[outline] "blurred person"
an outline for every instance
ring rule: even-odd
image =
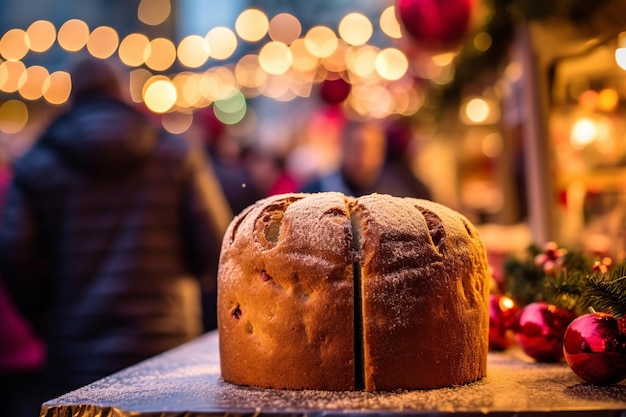
[[[257,146],[253,146],[245,150],[243,158],[251,178],[253,184],[263,197],[285,193],[296,192],[299,188],[299,184],[286,168],[284,159],[271,151]]]
[[[215,291],[215,278],[222,236],[232,216],[214,179],[210,176],[201,151],[192,149],[188,143],[156,127],[144,114],[129,106],[123,97],[118,73],[104,61],[89,59],[78,63],[71,72],[73,85],[70,108],[46,129],[30,149],[13,164],[13,177],[7,193],[0,228],[0,273],[15,306],[46,344],[44,379],[45,392],[33,401],[41,402],[85,385],[192,339],[203,331],[201,300],[202,288]]]
[[[195,112],[202,131],[205,149],[215,175],[223,191],[232,212],[236,214],[263,197],[263,193],[256,187],[253,177],[244,160],[244,149],[235,138],[229,136],[226,127],[214,114],[211,107]]]
[[[392,160],[388,159],[387,137],[384,125],[378,121],[349,121],[345,127],[340,142],[340,163],[337,169],[327,174],[314,179],[303,186],[300,191],[313,193],[318,192],[337,191],[354,197],[374,193],[388,194],[403,197],[430,198],[430,193],[426,187],[417,189],[410,184],[403,168],[398,168]]]
[[[379,180],[378,188],[379,187],[389,194],[405,197],[411,197],[432,200],[432,194],[429,188],[413,171],[411,160],[415,155],[415,142],[409,126],[399,121],[394,121],[387,126],[385,130],[386,138],[386,155],[383,168],[383,174]]]

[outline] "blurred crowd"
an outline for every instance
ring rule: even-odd
[[[198,142],[168,133],[146,113],[128,104],[121,91],[120,74],[104,61],[88,60],[80,62],[72,71],[73,86],[71,103],[63,114],[54,119],[22,156],[1,166],[0,175],[2,217],[0,223],[0,324],[4,340],[0,346],[0,399],[15,417],[37,415],[41,403],[181,344],[217,327],[215,313],[217,268],[222,235],[233,216],[263,197],[282,193],[337,191],[354,196],[377,193],[432,199],[430,189],[414,175],[411,165],[413,140],[410,128],[401,122],[341,120],[336,127],[338,158],[327,170],[298,175],[288,168],[289,155],[277,154],[255,144],[233,140],[226,126],[219,122],[209,108],[196,113],[202,139]]]

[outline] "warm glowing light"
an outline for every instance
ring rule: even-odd
[[[619,95],[617,91],[611,88],[606,88],[601,90],[598,95],[597,106],[599,110],[609,112],[613,111],[617,106],[619,102]]]
[[[201,80],[201,90],[206,99],[210,101],[214,101],[230,97],[237,92],[235,75],[228,67],[213,67],[205,72]]]
[[[338,30],[339,34],[343,40],[349,44],[359,46],[367,43],[373,34],[373,26],[370,20],[364,14],[353,12],[355,13],[350,13],[343,17],[339,23]]]
[[[144,56],[146,65],[150,68],[156,71],[163,71],[171,67],[176,58],[176,48],[171,40],[164,38],[156,38],[151,41],[148,48],[145,51]]]
[[[269,27],[269,21],[267,16],[262,10],[250,8],[243,11],[237,18],[235,24],[235,29],[240,38],[249,42],[256,42],[262,39],[267,34]]]
[[[367,78],[376,72],[376,61],[378,54],[378,49],[372,46],[367,45],[359,48],[349,50],[346,55],[346,61],[348,69],[354,74],[363,78]]]
[[[177,92],[175,87],[170,80],[163,76],[156,76],[148,80],[144,88],[143,99],[147,108],[156,113],[164,113],[170,110],[176,102],[177,98]]]
[[[285,43],[286,44],[290,44],[300,37],[302,29],[300,21],[294,16],[288,13],[280,13],[272,18],[269,24],[268,34],[272,40]]]
[[[230,28],[220,26],[212,29],[208,32],[205,38],[209,47],[210,57],[219,60],[224,60],[230,58],[237,48],[237,39],[235,34]]]
[[[156,26],[162,23],[170,16],[171,10],[171,5],[169,0],[141,0],[139,4],[137,14],[140,21],[148,25]]]
[[[482,52],[487,51],[491,46],[493,41],[491,35],[490,35],[486,32],[480,32],[474,37],[473,42],[473,44],[476,49]]]
[[[120,44],[118,51],[119,58],[125,64],[132,67],[137,67],[143,65],[145,61],[145,51],[149,48],[150,40],[145,35],[137,33],[132,33],[125,37]]]
[[[108,26],[101,26],[94,29],[90,35],[87,42],[87,48],[91,55],[97,58],[104,59],[108,58],[116,52],[119,42],[119,37],[115,29]]]
[[[464,119],[470,123],[476,124],[485,123],[488,119],[490,115],[490,107],[488,102],[482,98],[478,97],[474,97],[467,100],[463,103],[462,110],[462,114],[464,117]]]
[[[180,62],[185,66],[191,68],[197,68],[203,65],[209,59],[209,47],[204,37],[197,35],[189,35],[181,40],[177,49],[177,55]]]
[[[186,132],[190,127],[193,121],[193,113],[171,112],[172,113],[167,113],[162,116],[161,122],[165,130],[173,134],[181,134]]]
[[[598,103],[599,95],[595,90],[588,89],[580,94],[578,101],[579,105],[584,108],[589,109],[594,109]]]
[[[237,92],[230,97],[215,101],[213,105],[213,109],[217,118],[224,123],[229,125],[238,123],[242,120],[246,113],[247,105],[245,98],[241,92]]]
[[[14,134],[20,132],[25,126],[28,121],[29,115],[28,108],[23,102],[16,100],[8,100],[0,105],[0,131],[7,134]]]
[[[0,64],[0,90],[9,93],[14,93],[19,89],[20,85],[21,75],[25,72],[26,68],[24,64],[20,61],[6,61]]]
[[[293,57],[291,51],[287,45],[281,42],[272,41],[265,44],[261,49],[259,53],[259,61],[260,65],[267,73],[275,75],[282,74],[288,71],[293,61]]]
[[[199,107],[203,105],[203,104],[208,105],[201,91],[201,75],[192,73],[180,73],[174,77],[173,82],[178,90],[178,99],[177,104],[182,107],[191,107],[195,106]]]
[[[304,38],[306,47],[310,53],[314,56],[321,58],[327,57],[333,54],[338,45],[338,40],[334,32],[329,28],[325,26],[315,26],[308,31]]]
[[[7,60],[14,60],[16,61],[22,59],[28,52],[30,45],[29,39],[26,32],[21,29],[9,29],[0,39],[0,54]]]
[[[277,101],[285,102],[293,99],[297,96],[290,88],[291,80],[288,74],[282,74],[269,77],[267,81],[261,86],[260,90],[263,95]]]
[[[570,142],[573,148],[578,149],[582,149],[594,141],[598,135],[598,131],[596,125],[593,120],[589,118],[584,117],[579,119],[575,122],[571,131],[570,138]]]
[[[24,71],[20,77],[18,93],[26,100],[36,100],[42,97],[43,91],[43,85],[49,75],[48,70],[41,66],[31,66]]]
[[[445,53],[443,53],[432,56],[432,62],[436,65],[442,67],[450,65],[453,61],[455,57],[455,53],[449,52]]]
[[[53,45],[56,39],[56,28],[50,21],[44,20],[37,20],[30,25],[26,31],[30,42],[30,49],[35,52],[45,52]]]
[[[70,74],[64,71],[56,71],[49,75],[43,85],[43,98],[51,104],[58,105],[65,103],[68,99],[71,91],[71,79]]]
[[[492,133],[485,136],[482,141],[481,145],[481,149],[484,155],[491,158],[496,158],[502,153],[503,143],[501,135],[497,133]]]
[[[346,54],[349,47],[343,40],[339,41],[334,53],[327,57],[322,59],[322,63],[325,68],[332,72],[339,73],[345,71],[346,67]]]
[[[318,65],[319,59],[311,54],[306,47],[304,39],[297,39],[289,45],[292,55],[292,68],[297,71],[304,73],[308,72],[315,71]]]
[[[376,70],[383,79],[390,80],[397,80],[403,77],[406,73],[408,69],[408,60],[404,54],[399,50],[395,48],[386,48],[381,51],[376,58],[375,65]]]
[[[379,22],[382,32],[389,37],[395,39],[400,39],[402,36],[401,27],[396,17],[395,10],[395,6],[390,6],[383,10],[381,14]]]
[[[393,110],[394,105],[394,101],[389,90],[379,84],[375,84],[364,86],[358,86],[352,90],[352,94],[348,97],[349,103],[356,112],[362,116],[376,118],[383,118],[389,116]]]
[[[261,70],[258,58],[258,56],[250,54],[241,58],[238,62],[235,68],[235,77],[238,84],[244,87],[251,88],[258,88],[264,81],[267,77],[267,73]]]
[[[86,22],[76,19],[72,19],[65,22],[59,29],[57,36],[59,45],[64,49],[70,52],[76,52],[83,48],[87,43],[89,36],[89,28]]]
[[[626,48],[624,47],[619,47],[621,48],[616,48],[615,53],[615,58],[616,62],[620,68],[626,70]]]
[[[129,76],[129,90],[130,96],[132,101],[136,103],[141,103],[143,99],[143,93],[144,87],[147,83],[149,79],[153,76],[151,72],[146,69],[142,68],[138,68],[130,71]]]

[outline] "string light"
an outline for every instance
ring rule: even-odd
[[[349,83],[367,85],[378,82],[381,91],[386,90],[382,101],[354,97],[346,103],[355,103],[357,114],[386,114],[394,108],[405,114],[418,107],[419,98],[409,98],[405,88],[393,88],[408,72],[409,61],[399,49],[391,48],[381,49],[368,43],[373,35],[373,24],[365,15],[353,12],[345,15],[338,24],[337,32],[326,26],[315,26],[303,36],[300,21],[290,13],[279,13],[270,20],[262,10],[250,8],[239,13],[233,29],[221,26],[212,28],[206,35],[188,35],[175,44],[167,38],[149,38],[143,33],[130,33],[122,39],[113,27],[101,26],[91,30],[85,21],[70,18],[57,29],[47,20],[34,21],[26,31],[14,28],[4,34],[5,41],[0,40],[0,54],[6,61],[0,60],[0,90],[9,93],[18,93],[22,99],[32,101],[42,99],[53,105],[63,105],[70,97],[71,81],[68,73],[60,71],[50,74],[42,67],[26,68],[22,60],[30,51],[40,53],[47,51],[56,43],[70,54],[84,49],[97,59],[108,59],[116,53],[122,64],[134,69],[129,71],[129,91],[131,99],[137,103],[143,102],[152,111],[165,114],[171,112],[204,107],[237,94],[250,98],[263,94],[271,98],[285,101],[310,95],[314,84],[323,81],[327,74],[345,73]],[[147,25],[159,25],[172,16],[170,0],[140,0],[137,18]],[[258,42],[268,38],[255,54],[243,55],[235,64],[214,65],[204,72],[189,72],[167,75],[177,60],[184,67],[197,70],[211,61],[225,61],[231,59],[238,47],[239,41]],[[393,6],[381,11],[380,28],[391,40],[401,37]],[[241,117],[223,114],[231,122]]]

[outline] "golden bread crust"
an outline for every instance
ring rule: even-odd
[[[464,384],[485,377],[488,346],[488,279],[485,249],[475,228],[465,217],[446,207],[429,201],[375,194],[356,199],[337,193],[287,194],[261,200],[233,219],[224,237],[218,275],[218,321],[222,378],[227,382],[280,389],[296,389],[390,391],[400,389],[425,389]]]

